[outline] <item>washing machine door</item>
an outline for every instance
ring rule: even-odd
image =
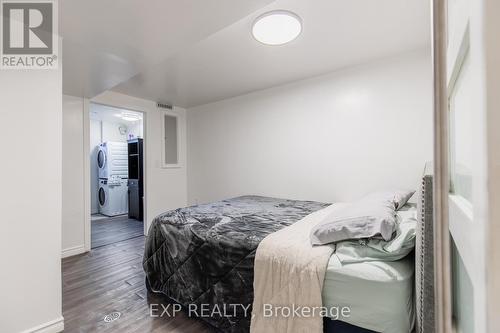
[[[108,195],[107,192],[103,186],[99,187],[98,195],[98,199],[100,207],[105,207],[107,203],[108,199]]]
[[[99,169],[103,169],[106,163],[106,151],[101,147],[98,152],[97,159],[97,164]]]

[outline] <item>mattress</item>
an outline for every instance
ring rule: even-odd
[[[378,332],[391,333],[403,333],[410,332],[413,328],[415,317],[415,312],[413,295],[414,275],[415,266],[413,254],[397,261],[378,261],[342,264],[337,256],[333,254],[329,261],[323,288],[323,305],[328,308],[337,308],[348,307],[350,311],[348,316],[333,319],[338,319],[353,325]]]

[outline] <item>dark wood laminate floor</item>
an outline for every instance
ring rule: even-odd
[[[104,218],[96,220],[92,220],[91,225],[91,246],[93,249],[99,247],[130,239],[144,235],[144,222],[133,219],[129,219],[127,215],[114,217]]]
[[[173,316],[165,316],[156,318],[150,316],[150,304],[159,304],[168,305],[168,301],[161,296],[147,292],[145,285],[145,276],[141,266],[144,248],[145,237],[141,236],[94,249],[90,253],[68,258],[62,260],[63,284],[63,314],[65,321],[65,332],[80,332],[84,333],[97,332],[141,333],[155,332],[195,333],[214,332],[212,328],[200,320],[194,319],[181,312]],[[107,324],[104,320],[105,315],[117,311],[122,315],[118,320]]]

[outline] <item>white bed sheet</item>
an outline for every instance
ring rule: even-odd
[[[329,260],[322,293],[323,297],[323,305],[329,308],[336,307],[340,308],[346,306],[350,308],[350,313],[348,317],[343,317],[338,319],[350,324],[378,332],[389,333],[404,333],[409,332],[413,329],[415,318],[415,313],[413,296],[414,284],[414,259],[411,254],[405,258],[397,261],[389,262],[376,261],[346,264],[343,265],[334,253]]]

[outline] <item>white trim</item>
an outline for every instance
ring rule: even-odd
[[[72,247],[65,249],[62,250],[62,258],[65,258],[81,254],[87,252],[84,244],[81,245]]]
[[[149,118],[147,110],[141,110],[143,117],[143,196],[143,223],[144,227],[143,232],[146,237],[149,229],[149,226],[147,218],[147,206],[146,204],[148,195],[147,188],[148,188],[147,183],[147,178],[149,174],[147,162],[148,154],[148,130],[147,132]]]
[[[161,149],[162,147],[161,154],[162,160],[161,162],[162,168],[181,168],[182,166],[180,159],[180,138],[181,140],[180,131],[180,117],[178,113],[172,110],[173,111],[162,110],[162,122],[161,126],[162,136]],[[165,116],[167,115],[176,118],[176,123],[177,127],[176,131],[177,141],[177,163],[173,164],[166,164],[165,145]]]
[[[457,52],[452,59],[450,56],[447,60],[449,68],[448,89],[448,97],[451,98],[453,94],[456,85],[465,63],[470,50],[470,29],[468,24],[467,25],[463,37],[460,42],[460,46],[457,48]]]
[[[468,1],[446,1],[447,31],[446,30],[447,40],[447,83],[453,81],[455,60],[461,57],[463,39],[466,35],[468,43],[469,27],[469,14],[470,10]],[[453,26],[451,26],[450,16],[453,16]]]
[[[84,252],[87,252],[91,250],[91,198],[90,161],[90,103],[88,98],[84,98],[83,105],[83,135],[84,173],[83,177],[84,199]]]
[[[455,206],[460,207],[460,209],[462,213],[469,221],[473,221],[473,207],[470,201],[459,195],[451,194],[449,196],[449,201],[453,201]]]
[[[64,329],[64,319],[61,315],[60,317],[56,319],[37,326],[23,331],[20,333],[58,333],[63,331]]]
[[[476,240],[477,234],[474,229],[478,228],[477,223],[474,222],[470,203],[466,200],[458,196],[449,194],[449,222],[450,232],[452,236],[458,252],[468,274],[471,278],[473,283],[480,280],[479,275],[481,272],[481,263],[478,259],[481,255],[481,247],[476,245],[481,242],[477,239]]]

